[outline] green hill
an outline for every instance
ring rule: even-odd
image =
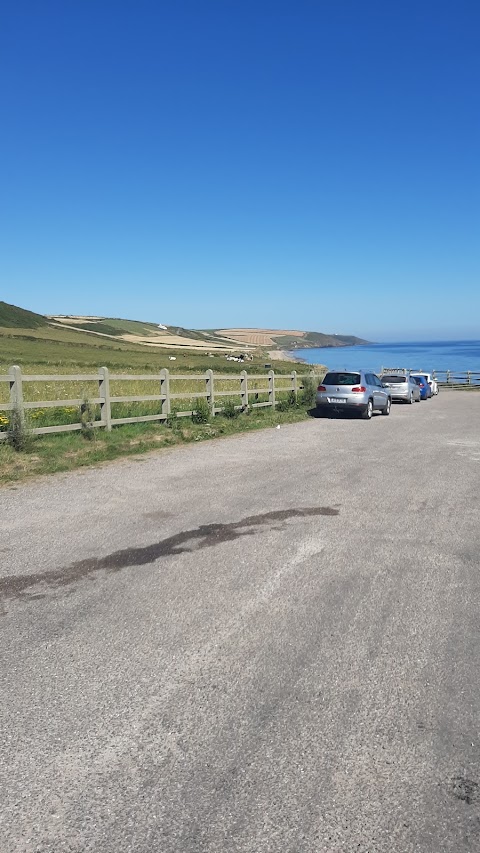
[[[47,319],[43,316],[4,302],[0,300],[0,327],[7,328],[13,328],[32,329],[41,327],[47,325]]]
[[[305,332],[300,336],[297,334],[276,334],[272,331],[271,336],[274,346],[270,345],[272,349],[291,350],[313,348],[331,348],[358,345],[364,345],[370,342],[355,336],[335,334],[331,335],[319,332]],[[250,331],[255,333],[255,329]],[[224,333],[229,331],[223,330]]]

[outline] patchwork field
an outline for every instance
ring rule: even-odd
[[[298,338],[302,338],[307,334],[303,331],[276,330],[262,329],[252,329],[241,328],[237,329],[224,329],[218,330],[217,334],[244,344],[256,346],[275,347],[277,343],[276,337],[288,336]]]
[[[367,343],[367,341],[354,336],[334,334],[330,335],[318,332],[304,331],[299,330],[252,328],[225,328],[216,330],[216,334],[228,340],[237,342],[244,347],[262,347],[283,350],[320,347],[337,347]]]
[[[192,330],[160,324],[111,318],[76,316],[61,316],[57,315],[48,317],[49,324],[62,328],[105,337],[112,337],[143,346],[164,348],[169,347],[191,348],[195,350],[209,350],[214,349],[229,352],[236,352],[240,346],[233,340],[222,340],[214,333],[196,330]]]
[[[35,338],[52,342],[52,346],[58,343],[81,346],[102,346],[106,348],[144,350],[160,350],[167,356],[167,350],[178,353],[185,352],[226,356],[242,352],[251,356],[256,355],[260,361],[277,351],[287,360],[290,349],[327,346],[336,347],[367,342],[353,336],[335,335],[300,330],[238,327],[215,329],[192,329],[155,322],[106,317],[95,315],[52,315],[44,316],[0,301],[0,336],[23,338],[26,342]],[[12,356],[22,348],[15,345],[12,349]],[[26,352],[26,358],[30,359],[30,354]]]

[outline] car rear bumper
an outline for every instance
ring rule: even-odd
[[[358,399],[347,397],[344,402],[342,401],[329,399],[327,395],[317,395],[316,402],[318,407],[334,409],[343,409],[360,410],[366,408],[369,398],[362,394],[360,394]]]

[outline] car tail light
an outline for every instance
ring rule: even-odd
[[[322,385],[320,385],[317,387],[317,391],[320,392],[322,392],[326,391],[326,387]]]
[[[365,386],[356,386],[352,388],[351,387],[351,391],[355,393],[363,393],[367,390]]]

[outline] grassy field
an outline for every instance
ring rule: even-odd
[[[210,357],[206,353],[184,350],[150,350],[140,345],[42,324],[34,328],[0,327],[0,374],[6,374],[11,365],[20,364],[23,374],[57,374],[64,377],[61,381],[23,382],[24,402],[38,402],[39,406],[26,412],[26,428],[79,423],[81,419],[80,407],[67,405],[63,401],[75,399],[89,401],[98,397],[98,380],[73,381],[68,376],[76,373],[96,374],[100,366],[107,366],[112,374],[153,374],[150,380],[111,379],[110,396],[138,396],[159,394],[159,373],[162,368],[168,368],[171,374],[186,374],[186,379],[171,379],[170,392],[192,395],[187,400],[172,401],[172,411],[187,411],[195,408],[198,395],[205,391],[205,378],[195,379],[192,374],[204,374],[208,368],[216,374],[225,374],[229,378],[215,379],[215,390],[232,393],[216,400],[216,406],[225,405],[230,409],[241,402],[239,374],[244,367],[249,375],[250,402],[266,402],[269,398],[266,392],[267,380],[258,376],[267,372],[268,356],[261,351],[245,364],[228,361],[221,353]],[[305,407],[280,413],[260,409],[234,418],[216,417],[213,423],[201,426],[179,418],[180,427],[173,428],[162,423],[117,426],[109,435],[103,430],[95,430],[91,442],[78,433],[30,437],[31,447],[26,453],[14,451],[6,442],[0,442],[0,483],[36,474],[64,470],[161,446],[268,426],[279,419],[297,419],[305,417]],[[288,403],[291,371],[296,368],[302,387],[302,375],[310,372],[311,366],[275,360],[276,395],[281,407]],[[120,418],[157,414],[161,412],[161,401],[112,403],[112,418]],[[0,411],[0,432],[9,429],[9,413]],[[8,383],[0,383],[0,403],[7,403],[9,395]],[[100,406],[91,405],[91,420],[100,420]],[[58,400],[58,406],[41,408],[42,400]]]
[[[197,372],[211,368],[219,373],[239,372],[239,363],[226,361],[225,354],[218,350],[210,358],[207,353],[186,349],[151,348],[116,338],[107,338],[85,332],[46,325],[35,329],[0,327],[0,373],[13,364],[20,364],[25,371],[45,372],[43,368],[48,367],[48,372],[65,373],[75,373],[80,368],[106,366],[110,369],[118,368],[149,372],[156,372],[165,367],[172,367],[168,356],[174,356],[177,362],[175,369],[181,368],[181,372]],[[251,372],[262,372],[268,355],[260,349],[246,365]],[[275,370],[281,373],[290,372],[295,365],[291,362],[275,361]],[[297,370],[306,370],[307,366],[298,365]]]
[[[64,381],[24,383],[24,401],[58,400],[60,407],[62,400],[86,398],[91,399],[98,396],[98,383],[94,381],[71,382],[68,378],[68,374],[83,373],[96,374],[100,366],[107,366],[112,373],[133,374],[152,374],[152,381],[124,380],[112,380],[110,391],[112,396],[136,396],[158,393],[159,387],[158,374],[162,368],[168,368],[172,374],[204,374],[207,369],[212,369],[214,373],[231,374],[233,379],[216,383],[217,390],[239,392],[239,375],[244,366],[250,375],[266,372],[266,356],[260,353],[244,365],[226,360],[224,355],[216,354],[212,357],[195,351],[161,350],[150,350],[140,345],[98,337],[84,332],[46,326],[34,329],[0,329],[0,374],[6,374],[12,364],[20,365],[24,374],[57,374],[66,376]],[[47,411],[33,411],[31,417],[37,426],[78,421],[78,411],[63,412],[64,416],[60,421],[58,411],[51,409]],[[114,404],[114,418],[156,413],[159,405],[142,403],[125,408],[125,404]],[[171,393],[192,393],[193,397],[205,388],[204,380],[172,380]],[[275,361],[275,374],[289,374],[294,367],[300,372],[307,372],[310,367],[289,362]],[[8,386],[2,382],[0,386],[0,403],[8,403]],[[255,390],[255,379],[250,380],[250,389]],[[257,386],[266,384],[264,380],[258,380]],[[174,356],[175,361],[170,361],[169,356]]]

